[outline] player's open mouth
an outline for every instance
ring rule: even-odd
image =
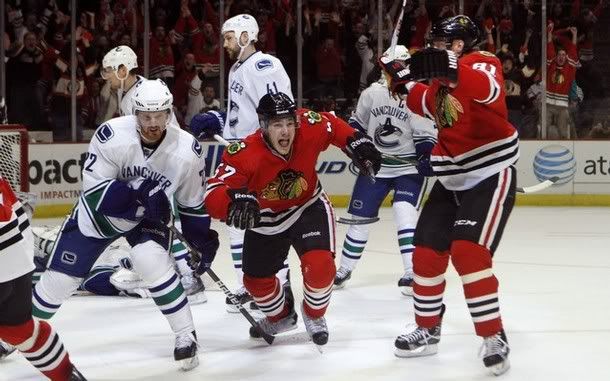
[[[283,148],[288,148],[290,144],[290,139],[279,139],[278,142],[279,146]]]

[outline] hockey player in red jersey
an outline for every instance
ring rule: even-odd
[[[318,113],[304,109],[297,110],[292,100],[282,92],[263,96],[257,108],[261,128],[242,141],[228,145],[215,175],[209,180],[204,203],[211,217],[227,221],[227,225],[246,230],[243,251],[244,284],[259,308],[267,316],[259,322],[264,330],[273,335],[296,328],[297,315],[292,298],[284,291],[275,275],[282,267],[292,245],[300,258],[304,287],[304,300],[301,306],[302,316],[308,333],[316,345],[325,345],[329,339],[324,315],[329,304],[336,269],[333,258],[335,251],[335,227],[332,207],[317,177],[315,166],[318,155],[332,144],[347,151],[358,168],[372,176],[380,169],[381,155],[369,138],[330,113]],[[250,329],[251,337],[260,337],[256,330]]]
[[[47,377],[54,381],[76,381],[85,379],[72,364],[59,336],[47,322],[32,319],[32,279],[34,243],[27,215],[22,205],[17,199],[8,182],[0,176],[0,341],[0,359],[15,348],[21,352],[28,361]]]
[[[438,180],[431,191],[417,225],[414,240],[414,306],[417,329],[398,337],[395,343],[397,357],[421,356],[436,353],[440,337],[445,281],[444,275],[450,259],[461,278],[466,299],[477,335],[484,338],[482,354],[484,363],[495,375],[503,374],[509,367],[508,357],[509,348],[500,315],[498,297],[498,281],[492,272],[492,257],[498,245],[515,200],[516,172],[514,166],[519,154],[517,130],[508,122],[501,63],[492,53],[472,50],[479,40],[479,29],[468,17],[461,15],[442,20],[430,30],[434,46],[416,53],[407,61],[380,60],[380,64],[391,82],[390,89],[397,94],[408,94],[407,101],[408,107],[415,112],[435,120],[438,130],[438,142],[432,150],[429,164]],[[414,80],[432,79],[429,86]]]

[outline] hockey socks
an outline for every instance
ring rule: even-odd
[[[340,267],[353,271],[355,268],[362,255],[368,240],[370,227],[367,225],[351,225],[348,230],[344,241],[343,246],[340,264]]]
[[[47,269],[42,275],[40,280],[35,286],[33,290],[32,305],[32,312],[33,316],[40,319],[47,320],[54,316],[63,302],[75,292],[81,284],[83,279],[74,277],[49,269]]]
[[[155,303],[167,319],[173,332],[177,334],[187,332],[194,331],[194,326],[191,311],[189,307],[187,298],[182,283],[173,268],[148,288]]]
[[[244,275],[244,285],[248,291],[252,296],[254,301],[261,312],[272,322],[278,321],[287,315],[293,307],[286,303],[285,288],[281,286],[279,280],[274,276],[260,278]]]
[[[307,252],[300,257],[304,285],[303,289],[304,299],[303,308],[305,313],[310,317],[315,319],[323,317],[330,302],[331,293],[336,270],[331,251],[321,250],[313,250]]]
[[[394,218],[397,228],[397,232],[398,244],[405,272],[412,272],[413,268],[413,264],[412,259],[415,248],[413,244],[413,239],[418,218],[418,211],[416,207],[408,202],[402,201],[395,202],[392,206]]]
[[[69,379],[73,366],[59,336],[47,322],[30,319],[25,323],[15,326],[0,326],[0,338],[5,341],[15,346],[24,356],[28,361],[47,377],[54,381],[65,381]]]
[[[452,241],[451,250],[451,256],[452,262],[462,281],[466,301],[478,336],[486,337],[494,335],[502,330],[502,323],[499,309],[498,290],[498,281],[492,271],[492,256],[488,249],[473,242],[462,240]]]
[[[414,275],[413,295],[415,315],[417,326],[425,328],[432,328],[440,324],[443,296],[446,282],[444,274],[447,268],[449,260],[449,254],[446,252],[438,252],[432,249],[421,246],[415,248],[413,259],[415,277]]]

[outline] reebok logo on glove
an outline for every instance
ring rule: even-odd
[[[236,200],[242,199],[247,200],[249,200],[257,202],[257,200],[255,196],[251,194],[247,194],[237,193],[232,197]]]
[[[372,142],[368,139],[364,137],[362,137],[360,138],[349,142],[349,147],[353,150],[354,150],[360,145],[365,143],[369,143]]]

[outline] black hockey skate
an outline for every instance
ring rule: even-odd
[[[340,289],[344,287],[345,287],[345,283],[351,278],[352,270],[350,270],[345,267],[340,267],[336,272],[333,289]]]
[[[437,353],[438,349],[438,343],[440,342],[442,318],[445,311],[444,303],[441,308],[441,322],[437,325],[431,328],[417,327],[414,331],[398,336],[395,342],[395,355],[398,357],[418,357],[431,355]]]
[[[324,317],[316,318],[312,318],[308,316],[304,310],[304,305],[301,305],[301,310],[304,323],[308,334],[314,343],[319,346],[327,344],[329,336],[327,325]]]
[[[188,371],[198,366],[199,362],[197,354],[198,351],[195,331],[192,332],[176,336],[174,354],[174,360],[180,363],[182,370]]]
[[[402,294],[406,296],[412,296],[413,294],[413,281],[414,281],[412,272],[406,272],[398,281],[398,286],[400,289]]]
[[[72,371],[70,375],[69,381],[87,381],[85,377],[81,374],[75,366],[73,366],[72,369]]]
[[[503,330],[492,336],[485,337],[480,352],[482,358],[485,366],[496,376],[498,376],[506,372],[510,367],[508,356],[510,350],[504,330]]]
[[[233,293],[237,299],[244,307],[249,309],[254,310],[258,309],[252,297],[245,287],[242,286]],[[239,313],[239,309],[234,305],[228,297],[225,300],[226,308],[227,312],[232,313]]]
[[[15,347],[5,342],[1,341],[0,342],[0,360],[1,360],[7,357],[15,351],[16,349]]]
[[[257,321],[263,330],[270,335],[275,335],[292,330],[297,328],[297,322],[298,316],[294,308],[294,298],[290,286],[285,284],[284,291],[285,289],[285,302],[290,310],[287,315],[278,321],[272,322],[266,317]],[[250,327],[249,332],[250,337],[255,338],[261,338],[261,334],[254,327]]]

